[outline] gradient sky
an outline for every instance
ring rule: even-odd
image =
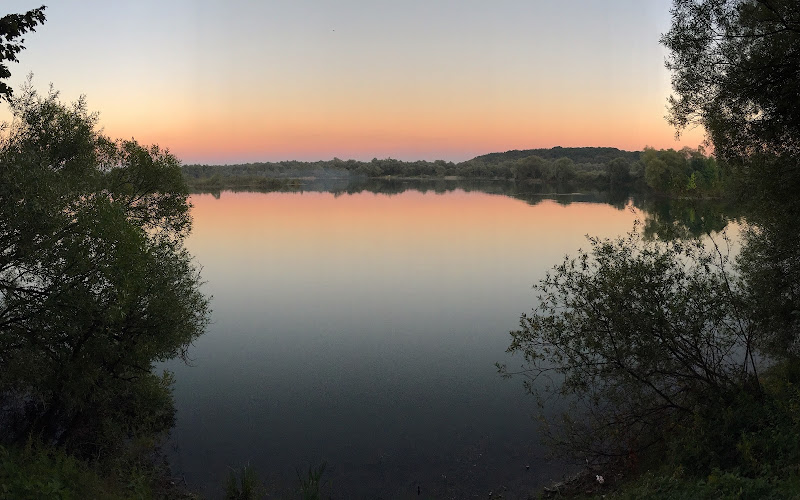
[[[91,110],[98,111],[106,135],[165,146],[186,163],[226,163],[286,160],[399,158],[461,161],[486,152],[558,146],[611,146],[623,149],[696,147],[704,138],[701,130],[688,131],[678,142],[664,118],[670,86],[659,36],[670,27],[670,0],[523,0],[519,1],[349,0],[334,1],[142,0],[134,1],[58,0],[47,6],[47,22],[27,37],[20,64],[12,64],[10,84],[16,89],[32,71],[36,88],[44,91],[51,82],[66,101],[85,95]],[[3,0],[0,15],[36,8],[42,1]]]

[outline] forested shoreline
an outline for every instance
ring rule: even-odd
[[[222,165],[189,164],[182,167],[188,186],[198,190],[243,189],[282,190],[301,189],[307,182],[341,179],[357,181],[365,179],[450,180],[490,180],[545,185],[561,192],[579,189],[618,189],[634,187],[673,197],[715,198],[723,196],[730,176],[712,156],[706,155],[702,149],[660,150],[646,148],[642,151],[626,151],[610,147],[555,147],[548,149],[517,150],[482,155],[460,163],[443,161],[403,161],[390,158],[365,161],[335,159],[315,162],[288,161]]]

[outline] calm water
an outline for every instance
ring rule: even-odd
[[[614,236],[630,230],[638,213],[604,204],[543,201],[534,205],[505,196],[459,191],[442,194],[407,191],[393,196],[369,193],[336,196],[328,193],[223,193],[218,200],[210,195],[193,195],[195,229],[187,245],[202,265],[207,292],[213,295],[213,323],[190,351],[193,365],[167,364],[176,374],[177,421],[170,452],[175,472],[210,497],[219,496],[230,467],[252,464],[276,496],[290,495],[297,487],[296,471],[325,461],[333,498],[487,498],[490,491],[515,499],[563,474],[563,465],[545,459],[537,435],[534,400],[525,394],[520,380],[501,380],[493,363],[520,364],[504,352],[521,313],[530,310],[536,300],[531,285],[566,254],[588,245],[584,235]]]

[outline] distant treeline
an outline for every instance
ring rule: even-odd
[[[434,178],[507,180],[524,183],[541,183],[565,187],[588,187],[604,189],[614,189],[625,186],[646,186],[658,193],[681,196],[719,196],[723,191],[726,176],[713,157],[706,156],[701,149],[657,150],[650,148],[633,152],[604,147],[566,148],[557,147],[549,149],[515,150],[502,153],[491,153],[458,163],[443,161],[403,161],[390,158],[365,161],[333,159],[326,161],[308,162],[294,161],[268,162],[228,165],[184,165],[183,172],[190,186],[199,189],[222,188],[258,188],[275,190],[296,186],[306,180],[346,178]]]

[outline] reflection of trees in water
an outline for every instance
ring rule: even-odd
[[[730,201],[711,199],[702,200],[653,198],[633,196],[632,200],[633,206],[640,210],[645,214],[643,234],[646,239],[669,240],[679,238],[692,238],[724,230],[729,222],[742,217],[741,209],[734,203]]]
[[[645,214],[643,231],[615,240],[592,239],[592,250],[567,258],[533,287],[540,292],[532,312],[522,316],[508,350],[525,356],[521,371],[534,393],[575,397],[577,414],[566,414],[556,442],[577,457],[605,461],[615,454],[634,474],[640,451],[649,470],[645,481],[622,486],[622,496],[641,498],[661,496],[693,498],[752,497],[798,497],[800,369],[800,209],[800,169],[800,109],[798,105],[800,60],[800,11],[795,0],[673,0],[672,27],[660,40],[670,52],[666,62],[673,75],[668,120],[680,131],[701,124],[715,150],[714,159],[692,152],[645,150],[641,156],[646,184],[663,193],[718,193],[736,201],[661,200],[633,197],[633,204]],[[721,247],[698,236],[722,230],[731,219],[743,218],[742,247],[734,262]],[[554,372],[562,377],[541,389],[534,383]]]
[[[751,178],[749,185],[751,191],[759,194],[749,204],[746,217],[749,225],[743,236],[744,245],[739,262],[747,293],[746,297],[754,312],[753,319],[768,337],[765,348],[771,352],[788,353],[796,357],[800,352],[800,246],[800,200],[797,195],[800,190],[800,175],[793,173],[797,166],[792,159],[774,160],[773,165],[763,165],[769,175]]]
[[[728,222],[740,218],[743,211],[734,202],[716,199],[671,199],[655,197],[645,192],[627,187],[611,190],[578,190],[571,184],[521,183],[504,180],[369,178],[361,177],[308,179],[296,184],[285,185],[274,189],[245,188],[234,191],[259,192],[330,192],[336,196],[366,192],[393,196],[408,191],[442,194],[459,190],[467,192],[478,192],[512,197],[533,205],[549,199],[565,206],[575,202],[608,204],[619,210],[625,210],[630,204],[644,214],[644,236],[649,239],[669,240],[675,238],[688,238],[721,231],[726,227]],[[219,198],[220,189],[198,190],[208,192]]]
[[[546,431],[557,449],[576,457],[591,457],[599,462],[649,453],[702,467],[735,465],[750,458],[731,453],[758,433],[759,446],[783,449],[786,443],[796,443],[798,363],[800,326],[800,203],[793,196],[798,186],[789,183],[764,198],[753,197],[744,205],[717,200],[667,200],[633,196],[630,203],[647,214],[642,231],[616,240],[592,239],[592,250],[567,258],[534,287],[539,293],[535,309],[521,317],[521,329],[513,332],[509,350],[525,357],[517,372],[499,364],[502,373],[526,376],[527,389],[548,404],[554,396],[575,404],[559,419],[550,419]],[[697,237],[724,229],[729,220],[744,219],[742,249],[734,262],[726,251]],[[773,460],[768,451],[762,460]],[[739,441],[744,432],[752,434]]]
[[[789,352],[794,355],[798,354],[798,339],[800,339],[800,249],[797,243],[800,238],[800,226],[796,213],[791,217],[769,217],[757,220],[757,224],[747,229],[744,234],[744,245],[739,262],[745,288],[747,301],[753,309],[753,320],[765,334],[764,348],[771,352]]]
[[[672,240],[677,238],[686,239],[722,231],[730,221],[746,221],[741,236],[742,247],[736,265],[737,273],[741,277],[745,304],[750,311],[750,317],[758,326],[762,340],[761,348],[778,357],[798,354],[800,335],[800,244],[800,200],[796,197],[800,189],[800,176],[792,174],[794,162],[790,160],[775,159],[762,164],[763,175],[751,175],[743,184],[739,198],[703,200],[649,198],[634,194],[631,198],[633,205],[645,214],[643,234],[646,239]]]

